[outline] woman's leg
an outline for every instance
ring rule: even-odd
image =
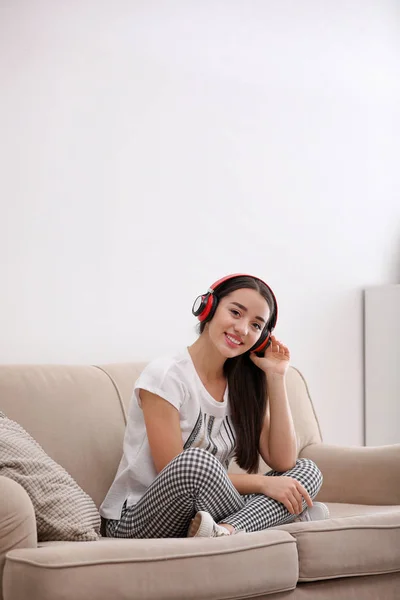
[[[150,538],[185,537],[192,519],[198,511],[208,511],[216,522],[221,521],[224,516],[234,514],[245,506],[244,498],[237,492],[220,462],[210,453],[202,449],[187,449],[172,460],[160,473],[141,499],[136,505],[123,508],[120,521],[106,521],[106,533],[109,537],[128,538]]]
[[[297,516],[290,513],[282,503],[262,494],[253,494],[248,496],[244,507],[233,513],[228,517],[221,519],[221,523],[232,525],[237,530],[244,530],[247,532],[259,531],[273,526],[292,522]],[[314,462],[308,459],[298,459],[294,468],[284,473],[280,473],[273,471],[266,473],[266,476],[278,476],[282,475],[289,476],[299,481],[304,487],[312,499],[316,496],[322,484],[322,474]],[[303,510],[308,506],[303,499]]]

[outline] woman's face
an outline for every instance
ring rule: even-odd
[[[249,350],[258,340],[265,325],[269,318],[270,312],[268,304],[258,291],[252,289],[244,288],[232,292],[220,300],[213,318],[208,324],[208,335],[215,346],[225,358],[231,358],[242,354]]]

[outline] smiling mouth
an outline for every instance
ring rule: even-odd
[[[240,341],[230,335],[226,333],[225,334],[226,340],[233,346],[238,347],[243,344],[244,343]]]

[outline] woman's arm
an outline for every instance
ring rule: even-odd
[[[297,450],[296,436],[293,421],[286,390],[285,375],[271,373],[267,373],[268,391],[269,400],[260,439],[260,453],[264,461],[273,469],[279,472],[285,472],[296,466]]]
[[[300,514],[303,509],[303,498],[309,507],[314,504],[308,493],[302,484],[296,480],[288,476],[271,477],[262,475],[238,474],[230,474],[229,476],[232,483],[240,494],[259,493],[270,497],[282,503],[288,510],[291,514]]]
[[[285,376],[290,362],[290,350],[272,335],[270,345],[265,352],[263,357],[259,357],[252,353],[251,358],[256,365],[263,370],[267,378],[268,394],[269,399],[260,438],[260,453],[265,462],[273,469],[279,472],[284,472],[294,467],[296,463],[297,453],[296,437],[290,408],[286,390]]]
[[[179,414],[178,410],[166,400],[154,394],[143,389],[140,389],[139,393],[151,454],[158,474],[173,458],[174,458],[183,451],[183,445]]]
[[[264,475],[254,474],[242,474],[228,473],[229,477],[232,483],[238,492],[242,495],[256,493],[262,493],[262,485],[263,479],[265,479]]]

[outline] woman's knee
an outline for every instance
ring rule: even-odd
[[[179,462],[198,462],[207,464],[211,464],[221,466],[220,462],[216,458],[213,454],[202,448],[189,448],[180,453],[174,460],[179,459]]]
[[[178,470],[184,473],[186,477],[194,474],[199,475],[212,471],[214,473],[218,470],[223,470],[223,467],[216,457],[209,452],[201,448],[190,448],[183,451],[170,462],[168,466],[171,469]]]
[[[320,470],[314,461],[306,458],[297,458],[295,469],[299,472],[301,472],[302,483],[307,490],[311,497],[315,497],[320,489],[322,485],[323,480],[323,476]]]

